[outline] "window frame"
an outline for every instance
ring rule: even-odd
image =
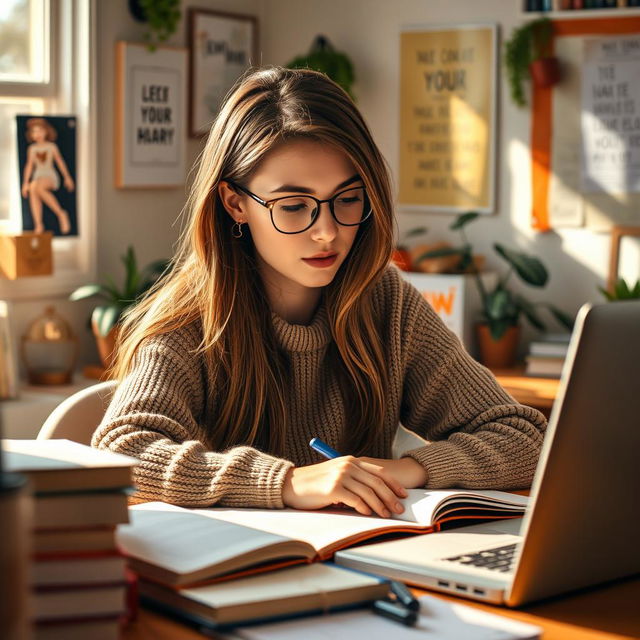
[[[52,244],[53,249],[54,273],[48,276],[34,276],[10,280],[0,277],[0,299],[15,301],[65,296],[79,286],[95,279],[97,270],[97,126],[96,122],[97,36],[96,0],[50,0],[50,32],[58,35],[49,39],[52,52],[50,77],[46,83],[20,82],[0,82],[0,91],[8,97],[59,97],[56,112],[61,115],[70,114],[77,116],[77,162],[76,181],[79,186],[77,203],[79,235],[71,238],[55,237]],[[58,64],[64,60],[73,60],[71,65]],[[42,89],[52,93],[44,95]]]

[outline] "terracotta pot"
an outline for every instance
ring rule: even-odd
[[[558,58],[554,57],[542,58],[535,61],[530,64],[529,70],[534,83],[540,87],[547,87],[552,86],[558,83],[561,77],[560,65]]]
[[[510,326],[499,340],[494,340],[487,324],[477,324],[476,331],[480,356],[480,360],[485,366],[496,369],[514,367],[516,360],[516,355],[520,334],[520,326]]]
[[[425,273],[450,273],[455,272],[456,268],[460,261],[460,255],[453,255],[430,258],[424,258],[418,262],[419,257],[426,252],[439,249],[449,249],[453,246],[446,242],[439,242],[434,244],[423,244],[413,247],[410,251],[411,258],[413,266],[413,270]]]
[[[406,249],[398,248],[393,251],[392,255],[391,260],[397,267],[404,271],[411,271],[411,258],[409,253]]]
[[[109,370],[112,366],[115,353],[115,348],[120,326],[115,325],[106,336],[101,336],[94,322],[92,320],[92,327],[95,338],[98,351],[102,364],[105,370]]]

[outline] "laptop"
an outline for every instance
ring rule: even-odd
[[[583,306],[579,311],[530,494],[530,502],[523,518],[487,523],[398,540],[373,544],[338,552],[334,561],[344,566],[375,573],[431,589],[513,607],[640,572],[640,301],[627,301]]]

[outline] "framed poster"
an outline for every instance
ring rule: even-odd
[[[225,13],[193,8],[189,11],[190,74],[190,107],[189,128],[191,137],[200,137],[208,132],[224,98],[239,77],[252,65],[257,62],[257,19],[253,16]]]
[[[159,46],[151,53],[145,44],[116,42],[116,80],[115,103],[116,123],[115,148],[115,185],[119,188],[152,188],[183,187],[185,180],[186,106],[187,84],[187,49]]]
[[[400,128],[399,203],[405,210],[451,212],[455,213],[472,210],[482,213],[493,213],[495,205],[495,163],[497,64],[497,28],[495,24],[466,24],[427,27],[417,26],[402,27],[400,41]]]
[[[16,115],[18,159],[22,216],[22,230],[38,233],[50,231],[57,237],[68,236],[78,236],[78,221],[76,203],[76,136],[77,122],[75,116],[25,115]]]

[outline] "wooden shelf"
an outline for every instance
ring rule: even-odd
[[[531,406],[540,410],[548,416],[552,407],[558,391],[560,379],[552,378],[541,378],[524,375],[524,366],[510,369],[497,369],[492,371],[500,385],[506,390],[520,403]]]

